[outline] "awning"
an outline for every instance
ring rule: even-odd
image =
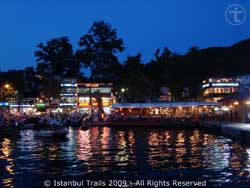
[[[207,106],[220,106],[223,104],[219,102],[166,102],[162,103],[158,102],[160,103],[116,103],[112,105],[112,107],[113,109],[118,108],[162,108],[179,107],[190,107]]]

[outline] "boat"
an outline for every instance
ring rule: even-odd
[[[82,122],[81,126],[80,127],[81,130],[88,130],[89,128],[89,124],[88,126],[87,122]]]
[[[39,137],[54,138],[65,138],[68,133],[68,128],[66,127],[59,127],[61,128],[45,129],[35,130],[34,133],[35,136]]]
[[[26,130],[31,129],[35,126],[34,125],[33,123],[27,123],[29,124],[19,125],[18,124],[18,129],[21,130]]]
[[[111,122],[107,121],[92,121],[94,122],[90,121],[85,123],[89,126],[109,126]]]
[[[16,122],[14,123],[17,127],[20,131],[21,130],[33,129],[36,123],[37,125],[38,121],[38,118],[30,117],[32,118],[24,118],[18,121],[14,121]]]
[[[35,137],[36,136],[43,137],[52,137],[54,132],[55,131],[49,130],[39,130],[38,132],[38,130],[34,132]]]

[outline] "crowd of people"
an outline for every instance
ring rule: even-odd
[[[17,126],[26,122],[30,123],[34,123],[37,125],[53,125],[58,126],[62,125],[67,126],[80,126],[82,122],[94,121],[94,122],[107,120],[108,116],[97,113],[93,113],[92,115],[79,113],[80,112],[57,113],[53,113],[49,111],[47,112],[40,113],[39,115],[35,114],[31,114],[27,115],[26,113],[16,113],[12,114],[7,110],[0,110],[0,127],[5,126],[13,126],[13,127]]]
[[[38,115],[34,114],[32,115],[28,115],[24,113],[20,113],[12,114],[7,110],[0,110],[0,126],[17,126],[24,123],[36,123],[34,124],[39,125],[72,126],[80,126],[84,122],[102,122],[100,121],[107,122],[111,121],[142,120],[161,120],[172,121],[182,119],[196,119],[191,115],[184,118],[176,117],[172,116],[170,117],[162,115],[155,116],[126,114],[115,111],[113,111],[110,115],[106,115],[98,113],[92,113],[92,115],[79,113],[79,112],[58,113],[46,112],[41,113]],[[199,119],[202,120],[206,119],[207,115],[205,113],[201,113]]]

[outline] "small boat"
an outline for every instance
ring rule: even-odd
[[[81,126],[80,127],[81,130],[88,130],[89,128],[89,124],[88,126],[87,122],[82,122]]]
[[[35,126],[34,125],[33,123],[28,123],[30,124],[19,125],[18,128],[20,130],[24,130],[31,129]]]
[[[35,136],[44,137],[52,137],[54,133],[54,131],[50,130],[38,130],[40,131],[35,131],[34,134]]]
[[[110,122],[108,121],[90,121],[85,123],[89,126],[106,126],[110,125]]]
[[[66,136],[68,133],[68,128],[64,127],[60,128],[50,129],[46,129],[36,130],[34,133],[34,135],[38,137],[54,138],[62,138],[66,137]]]
[[[68,133],[69,132],[67,127],[63,127],[61,128],[57,128],[54,133],[53,136],[53,137],[58,138],[65,138]]]

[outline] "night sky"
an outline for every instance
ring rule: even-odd
[[[244,39],[249,38],[250,26],[250,1],[244,0],[239,1],[227,0],[121,0],[0,0],[0,21],[1,25],[0,30],[0,70],[5,71],[9,69],[19,69],[29,66],[36,66],[34,54],[36,46],[40,42],[45,42],[52,38],[63,36],[68,36],[75,49],[80,37],[86,33],[94,21],[104,20],[109,23],[118,30],[118,36],[124,39],[126,50],[118,56],[123,61],[127,55],[134,55],[139,52],[142,52],[144,62],[149,61],[157,48],[162,48],[166,46],[173,51],[180,53],[185,53],[191,45],[196,45],[200,48],[205,48],[211,46],[227,46]],[[225,11],[228,6],[235,3],[243,5],[247,13],[247,18],[244,24],[237,26],[233,26],[227,23],[224,16]]]

